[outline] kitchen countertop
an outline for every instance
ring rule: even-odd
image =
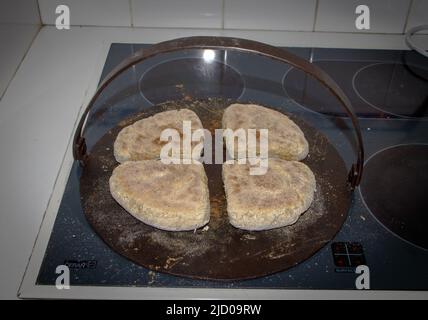
[[[75,125],[82,108],[88,102],[96,88],[110,44],[114,42],[145,43],[155,43],[169,39],[194,35],[213,35],[234,36],[262,41],[273,45],[288,46],[396,49],[406,49],[403,35],[330,33],[324,32],[247,31],[240,30],[188,29],[169,29],[73,27],[69,30],[59,30],[51,26],[45,26],[40,31],[0,102],[0,244],[0,299],[15,299],[16,295],[56,181],[59,170],[66,156],[71,157],[65,154]],[[422,35],[416,40],[422,42],[428,49],[428,35]]]

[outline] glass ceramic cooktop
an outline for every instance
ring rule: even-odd
[[[366,151],[366,167],[361,186],[354,193],[351,207],[346,221],[334,240],[307,260],[288,270],[258,279],[228,282],[194,280],[151,271],[135,264],[111,250],[93,231],[86,221],[80,202],[79,186],[80,166],[74,162],[66,187],[38,278],[38,284],[55,284],[55,267],[65,263],[71,270],[71,285],[197,287],[354,289],[355,285],[355,265],[366,264],[370,269],[371,289],[428,289],[428,249],[426,200],[428,196],[428,60],[410,51],[285,48],[322,68],[334,78],[349,97],[360,120]],[[260,102],[281,108],[303,118],[326,135],[338,150],[349,168],[354,156],[351,131],[348,118],[335,100],[322,86],[302,72],[288,65],[228,51],[215,51],[213,57],[202,59],[204,52],[198,49],[184,52],[159,56],[132,68],[116,79],[99,98],[89,117],[87,125],[87,142],[89,150],[99,137],[125,117],[163,101],[184,98],[189,94],[200,98],[216,96],[242,101]],[[137,50],[149,46],[140,44],[112,44],[100,80],[117,64]],[[161,96],[157,91],[159,87],[163,88]],[[191,72],[196,67],[200,72]]]

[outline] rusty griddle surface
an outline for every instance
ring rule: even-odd
[[[311,206],[294,225],[271,230],[251,232],[234,228],[228,221],[221,171],[221,165],[205,165],[209,185],[211,208],[211,217],[208,230],[199,229],[194,232],[170,232],[157,229],[141,222],[129,214],[111,197],[108,182],[113,169],[118,165],[113,156],[113,142],[121,129],[137,120],[165,110],[188,108],[196,112],[201,119],[204,127],[212,131],[216,128],[221,128],[222,111],[232,102],[219,99],[214,99],[190,101],[184,100],[169,102],[151,108],[143,113],[123,121],[99,140],[91,151],[82,173],[80,190],[83,208],[87,219],[99,236],[116,252],[149,269],[181,276],[203,279],[222,280],[238,280],[260,277],[287,269],[307,259],[329,242],[340,229],[347,215],[350,203],[350,191],[347,185],[347,171],[341,157],[324,135],[298,119],[291,117],[302,129],[310,145],[310,154],[303,162],[309,166],[315,174],[317,185],[314,201]]]

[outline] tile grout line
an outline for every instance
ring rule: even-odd
[[[17,66],[14,71],[3,92],[1,93],[0,94],[0,101],[1,101],[10,86],[22,64],[27,56],[29,52],[40,32],[42,28],[42,25],[38,25],[38,29],[36,33],[34,35],[26,49],[24,54],[22,58]]]
[[[320,0],[316,0],[314,14],[314,20],[312,30],[312,32],[315,32],[316,25],[318,13],[319,1]]]
[[[39,20],[40,26],[44,26],[45,25],[42,20],[42,16],[40,6],[40,0],[37,0],[37,9],[39,17]]]
[[[135,27],[134,26],[133,15],[133,11],[132,0],[130,0],[128,1],[129,5],[129,9],[130,19],[131,28]]]
[[[407,27],[408,25],[410,13],[412,9],[413,5],[413,0],[410,0],[409,6],[407,12],[404,25],[403,30],[403,32],[401,33],[405,34],[406,32]]]
[[[221,29],[224,29],[225,27],[225,0],[222,0],[222,7],[221,11],[222,9],[221,16]]]
[[[224,31],[251,32],[258,32],[283,33],[289,33],[324,34],[328,34],[332,35],[334,34],[361,35],[378,36],[382,35],[387,36],[398,36],[403,34],[400,32],[391,33],[381,32],[374,32],[370,33],[364,32],[358,32],[336,31],[322,31],[324,30],[316,31],[293,30],[277,29],[251,29],[229,28],[225,28]],[[167,30],[178,29],[183,31],[188,30],[202,30],[217,31],[222,30],[218,28],[208,27],[197,28],[199,27],[168,27],[138,26],[133,28],[141,30],[145,29],[156,30]],[[87,25],[81,24],[83,25],[71,25],[71,27],[91,28],[110,29],[108,28],[127,29],[125,28],[132,29],[128,26],[115,26]],[[55,24],[47,24],[42,26],[55,27]],[[426,36],[426,34],[418,34],[421,36]]]

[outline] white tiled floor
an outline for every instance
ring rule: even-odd
[[[143,27],[181,27],[204,28],[222,28],[222,0],[178,0],[174,1],[162,0],[132,0],[132,9],[134,26]]]
[[[250,29],[273,30],[311,31],[313,27],[316,0],[267,0],[263,1],[255,0],[225,0],[224,17],[224,25],[226,29]]]
[[[359,0],[319,0],[317,17],[316,20],[315,31],[355,32],[390,33],[402,33],[404,28],[406,18],[410,2],[410,0],[367,0],[363,1]],[[359,4],[364,4],[368,6],[370,10],[370,30],[358,30],[355,26],[355,20],[357,16],[355,9]]]
[[[70,9],[70,25],[77,25],[100,26],[131,26],[131,16],[129,4],[129,0],[38,0],[40,8],[42,23],[51,25],[55,24],[56,17],[55,10],[58,5],[68,5]]]

